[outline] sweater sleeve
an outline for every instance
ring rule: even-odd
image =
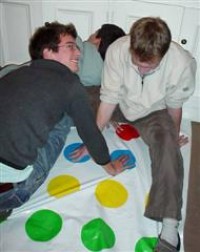
[[[120,52],[121,54],[120,47],[119,45],[118,47],[118,43],[113,43],[108,49],[107,51],[103,69],[101,87],[101,93],[100,97],[101,101],[103,101],[107,103],[116,104],[119,102],[120,89],[122,84],[122,76],[123,68],[121,63]]]
[[[104,165],[110,162],[110,157],[108,148],[105,140],[101,132],[97,126],[96,123],[95,117],[91,108],[88,102],[86,94],[85,94],[81,92],[81,97],[79,91],[79,96],[75,99],[74,100],[70,106],[70,115],[72,118],[77,129],[79,135],[83,142],[86,146],[90,154],[96,163],[100,165]]]
[[[167,91],[166,101],[166,105],[171,108],[181,108],[183,104],[193,93],[195,89],[196,67],[197,68],[196,64],[196,60],[193,58],[192,58],[180,75],[180,76],[177,82],[170,86]]]

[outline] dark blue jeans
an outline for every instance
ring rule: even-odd
[[[43,148],[38,149],[38,156],[33,166],[33,170],[29,177],[24,181],[17,183],[13,184],[14,188],[10,190],[0,194],[0,211],[11,209],[19,207],[29,200],[32,194],[43,184],[49,173],[49,172],[55,163],[57,159],[61,152],[66,140],[66,138],[70,130],[70,126],[73,124],[71,118],[65,115],[62,120],[58,123],[50,133],[48,140],[46,144]]]

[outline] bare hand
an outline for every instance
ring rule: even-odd
[[[120,123],[119,123],[115,121],[111,121],[110,123],[116,131],[118,127],[119,130],[120,128]]]
[[[135,165],[136,164],[127,165],[127,164],[129,160],[129,156],[127,155],[123,155],[121,156],[115,160],[112,161],[108,164],[104,166],[103,166],[107,173],[113,176],[118,174],[124,171],[124,170],[133,168]]]
[[[180,135],[178,141],[179,146],[181,147],[188,143],[189,141],[188,137],[184,135]]]
[[[70,154],[70,158],[71,158],[73,162],[76,162],[82,159],[84,156],[89,155],[88,151],[85,145],[83,144],[77,148]]]

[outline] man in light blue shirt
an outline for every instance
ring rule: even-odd
[[[81,82],[84,86],[99,86],[101,83],[101,77],[103,65],[104,60],[107,49],[111,43],[112,43],[119,38],[126,35],[124,31],[119,27],[113,24],[103,24],[100,29],[99,29],[89,37],[87,41],[82,41],[82,40],[79,36],[76,40],[81,52],[81,55],[79,63],[79,69],[78,74],[80,78]]]

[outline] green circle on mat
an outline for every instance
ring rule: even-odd
[[[32,240],[37,241],[48,241],[55,237],[60,231],[62,227],[62,219],[59,214],[53,211],[49,210],[39,210],[31,215],[25,224],[25,229],[27,234]]]
[[[137,243],[135,247],[135,252],[153,252],[155,247],[157,243],[158,238],[156,237],[144,237],[140,239]]]
[[[111,248],[114,246],[115,242],[115,235],[113,231],[101,218],[96,218],[98,219],[94,219],[83,226],[81,233],[81,236],[82,242],[86,248],[90,250],[91,251],[100,251],[107,248]]]

